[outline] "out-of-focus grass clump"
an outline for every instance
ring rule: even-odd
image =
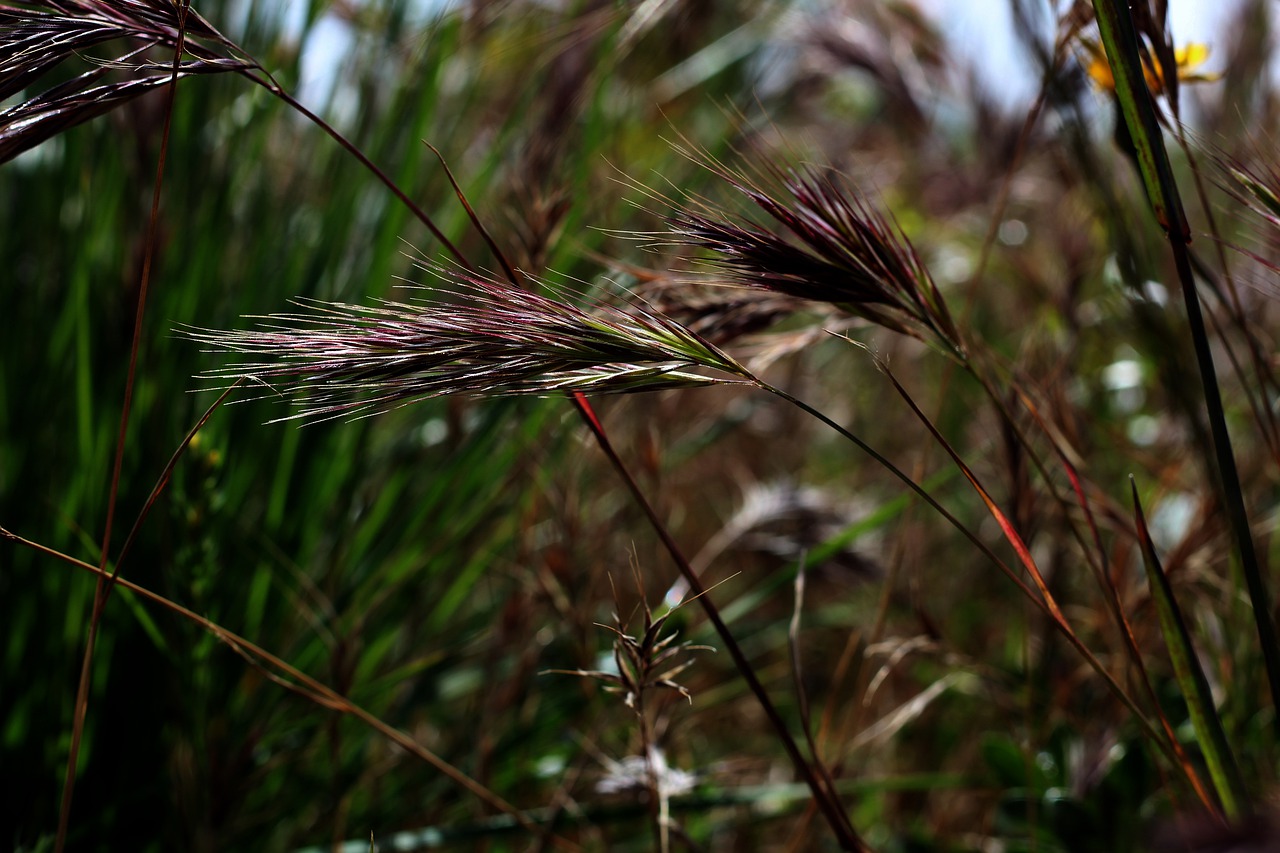
[[[20,849],[251,850],[396,848],[1038,850],[1204,849],[1226,837],[1268,838],[1278,755],[1265,626],[1280,458],[1275,352],[1280,181],[1268,3],[1241,0],[1202,69],[1201,33],[1169,33],[1158,4],[1133,4],[1130,39],[1097,28],[1093,4],[1008,0],[1038,97],[1016,108],[975,82],[980,62],[914,3],[339,3],[206,3],[187,13],[167,0],[63,0],[0,8],[0,246],[7,300],[0,327],[0,767],[19,785],[0,800],[0,843]],[[1121,103],[1134,87],[1154,104],[1193,239],[1184,265],[1154,216],[1140,166],[1150,138]],[[1180,298],[1190,274],[1208,322],[1203,336]],[[1233,447],[1225,453],[1205,388],[1219,391]],[[207,382],[237,386],[217,407]],[[1207,381],[1197,339],[1218,367]],[[1117,74],[1120,50],[1141,73]]]

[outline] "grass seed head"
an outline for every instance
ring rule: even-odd
[[[179,3],[162,0],[116,0],[110,3],[85,0],[63,0],[26,6],[0,6],[0,102],[32,88],[34,82],[68,60],[92,63],[90,69],[0,110],[0,164],[57,135],[170,82],[177,77],[253,70],[259,67],[204,19]],[[100,57],[89,52],[116,41],[124,46]],[[173,53],[181,44],[183,55],[175,70]]]
[[[770,290],[804,300],[829,303],[894,331],[940,342],[952,350],[959,347],[958,336],[940,292],[914,248],[893,222],[878,212],[832,173],[811,168],[765,173],[777,190],[768,190],[746,175],[712,165],[713,170],[773,221],[770,227],[747,215],[733,217],[703,201],[690,201],[669,218],[669,226],[678,242],[711,251],[715,268],[739,285]]]
[[[315,419],[373,414],[421,399],[450,394],[503,395],[617,394],[750,380],[750,374],[734,360],[676,322],[637,306],[596,305],[589,309],[492,280],[451,270],[447,273],[457,291],[451,300],[443,292],[423,290],[424,298],[413,302],[383,302],[377,307],[302,301],[305,312],[266,316],[255,330],[226,331],[186,328],[180,333],[215,350],[243,356],[238,361],[204,373],[202,377],[224,384],[245,376],[299,404],[294,418]]]

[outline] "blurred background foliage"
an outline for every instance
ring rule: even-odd
[[[479,2],[437,10],[403,0],[294,4],[209,1],[196,8],[295,92],[360,145],[481,267],[496,268],[424,140],[439,148],[477,212],[517,267],[597,295],[632,290],[681,318],[722,312],[718,289],[681,286],[698,267],[659,236],[667,198],[686,193],[737,204],[681,144],[730,162],[830,163],[889,209],[920,250],[972,339],[1040,393],[1045,415],[1081,454],[1120,587],[1158,685],[1171,682],[1125,509],[1126,476],[1135,473],[1254,793],[1274,779],[1275,743],[1248,619],[1198,446],[1182,418],[1189,354],[1179,322],[1161,308],[1173,280],[1131,164],[1111,139],[1111,104],[1073,58],[1049,76],[1034,121],[977,84],[971,63],[913,3]],[[520,808],[562,810],[558,829],[592,850],[649,847],[642,795],[603,783],[640,747],[633,713],[593,680],[539,673],[607,664],[617,589],[624,625],[642,594],[655,608],[677,575],[565,401],[449,399],[416,404],[380,418],[296,427],[270,399],[222,407],[198,435],[122,569],[124,575],[256,642],[380,716]],[[1195,807],[1078,657],[966,541],[908,499],[887,474],[814,422],[757,392],[713,389],[599,401],[609,432],[687,551],[703,554],[716,599],[789,720],[799,716],[787,640],[797,558],[812,550],[799,646],[816,739],[868,840],[880,850],[1130,849],[1166,816]],[[199,628],[117,589],[99,638],[69,839],[76,850],[281,850],[439,827],[458,849],[529,849],[528,835],[504,833],[483,804],[367,728],[277,684]],[[247,80],[225,74],[179,85],[114,538],[119,544],[181,438],[213,400],[191,378],[215,360],[173,334],[179,324],[236,329],[301,297],[359,302],[394,297],[415,256],[441,253],[421,224],[324,133]],[[52,140],[0,169],[0,248],[8,301],[0,317],[0,526],[93,564],[98,561],[165,103],[160,91]],[[987,540],[1000,536],[866,356],[820,330],[839,327],[883,356],[1020,525],[1089,646],[1121,670],[1116,630],[1043,485],[974,382],[917,343],[822,312],[790,310],[782,322],[734,344],[775,382],[819,406],[913,473]],[[94,579],[32,550],[0,542],[0,762],[14,787],[0,801],[0,845],[47,847],[56,821]],[[674,813],[692,850],[799,849],[829,843],[755,705],[723,654],[702,653],[681,677],[694,701],[670,694],[654,709],[658,741],[670,765],[696,776]],[[1221,81],[1183,90],[1183,107],[1207,149],[1250,163],[1275,125],[1267,3],[1243,2],[1213,54],[1230,58]],[[1265,545],[1275,516],[1276,456],[1238,387],[1256,379],[1222,370],[1247,489]],[[1222,353],[1275,339],[1273,284],[1244,272],[1247,330],[1221,316]],[[1051,51],[1054,20],[1040,3],[1013,3],[1026,51]],[[1252,240],[1255,227],[1215,196],[1218,225],[1229,240]],[[683,641],[716,642],[690,607],[672,617]],[[1176,688],[1160,690],[1175,725],[1186,720]]]

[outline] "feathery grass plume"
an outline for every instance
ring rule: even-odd
[[[178,77],[249,70],[259,67],[209,23],[182,3],[166,0],[114,0],[100,3],[89,0],[45,0],[21,6],[0,5],[0,100],[14,97],[61,63],[72,58],[93,64],[87,71],[0,111],[0,164],[62,132],[109,111]],[[116,40],[126,40],[123,48],[107,57],[91,57],[86,51]],[[173,53],[181,43],[184,58],[174,66]],[[155,47],[168,54],[148,54]]]
[[[669,228],[679,242],[714,252],[713,264],[736,284],[779,292],[805,300],[829,303],[886,328],[942,345],[951,354],[963,356],[963,347],[941,294],[915,250],[897,226],[859,197],[832,172],[812,168],[766,171],[765,176],[781,190],[775,194],[745,174],[710,162],[709,168],[768,215],[780,229],[775,231],[747,215],[731,218],[707,202],[693,199],[669,218]]]
[[[368,416],[418,400],[448,394],[507,395],[612,394],[753,381],[750,373],[727,355],[677,323],[638,306],[596,305],[588,309],[469,273],[449,269],[447,276],[458,292],[421,290],[435,295],[410,303],[383,301],[377,306],[361,306],[306,300],[298,303],[310,312],[265,316],[259,329],[227,332],[186,327],[180,333],[215,350],[253,357],[205,372],[202,378],[226,381],[248,376],[301,406],[297,413],[278,420]],[[707,368],[722,375],[693,374],[692,368]],[[461,301],[442,298],[445,294],[461,297]]]

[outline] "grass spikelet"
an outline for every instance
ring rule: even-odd
[[[678,242],[711,251],[714,266],[736,284],[771,290],[805,300],[829,303],[888,329],[938,343],[952,351],[961,351],[958,335],[938,289],[913,246],[890,219],[878,212],[833,173],[810,168],[769,172],[779,190],[773,193],[746,175],[713,165],[712,170],[772,219],[773,228],[747,215],[731,218],[707,204],[695,200],[669,218],[669,225]]]
[[[0,6],[0,100],[14,97],[58,65],[73,58],[94,63],[89,70],[0,111],[0,163],[6,162],[52,137],[172,81],[176,77],[249,70],[258,67],[204,19],[183,4],[161,0],[119,0],[109,3],[80,0],[52,0],[28,6]],[[87,51],[118,40],[127,40],[125,48],[109,57],[90,57]],[[174,64],[172,54],[180,44],[185,58]],[[149,54],[154,47],[162,50],[154,57]]]
[[[203,373],[204,378],[224,383],[248,376],[296,403],[300,411],[284,419],[323,419],[374,414],[421,399],[450,394],[505,395],[617,394],[747,381],[751,375],[733,359],[674,321],[642,308],[598,305],[588,309],[481,277],[451,271],[463,300],[445,300],[440,293],[414,302],[383,301],[375,307],[298,300],[306,312],[266,316],[257,330],[225,331],[186,328],[180,333],[215,350],[240,354],[247,358]],[[690,372],[699,367],[720,375]]]

